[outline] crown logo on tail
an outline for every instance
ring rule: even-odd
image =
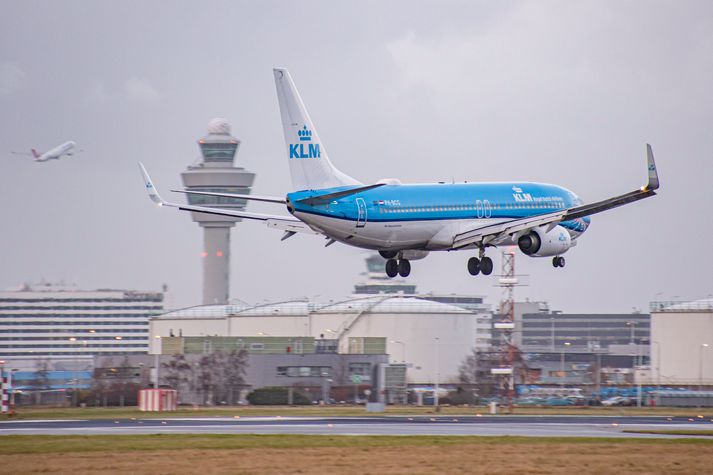
[[[312,133],[312,131],[308,129],[305,125],[302,129],[298,131],[299,140],[302,141],[311,141]]]

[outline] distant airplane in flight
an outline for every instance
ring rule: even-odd
[[[19,152],[12,152],[13,154],[33,156],[36,162],[45,162],[51,160],[55,160],[59,159],[63,156],[72,156],[73,154],[82,152],[84,150],[79,150],[75,151],[76,143],[73,141],[67,141],[58,146],[55,147],[46,152],[42,153],[39,152],[33,148],[31,149],[31,153]]]
[[[273,69],[286,144],[286,152],[294,190],[285,197],[242,195],[214,192],[178,191],[184,193],[270,202],[286,206],[291,216],[261,214],[244,211],[170,203],[161,198],[142,164],[139,163],[148,194],[155,203],[184,210],[263,221],[270,227],[284,231],[283,241],[299,232],[326,236],[328,246],[336,242],[378,251],[386,259],[385,270],[389,277],[408,276],[411,270],[410,260],[425,258],[431,251],[476,250],[478,254],[468,259],[467,268],[470,275],[491,274],[494,262],[484,254],[488,248],[515,245],[529,257],[552,257],[553,267],[565,267],[564,253],[577,244],[577,240],[590,226],[589,216],[655,195],[660,185],[651,145],[646,144],[648,183],[638,190],[587,205],[572,191],[556,185],[528,182],[403,184],[397,179],[384,179],[366,185],[334,168],[287,69]]]

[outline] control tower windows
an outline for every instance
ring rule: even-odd
[[[234,158],[238,146],[238,142],[230,142],[212,143],[204,142],[199,144],[205,162],[232,162]]]
[[[209,206],[218,205],[236,207],[243,209],[247,200],[235,198],[200,195],[188,194],[188,201],[190,205],[204,206],[211,205]],[[222,193],[237,194],[250,194],[250,188],[246,187],[190,187],[191,191]]]

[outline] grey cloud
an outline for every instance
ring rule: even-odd
[[[0,71],[15,70],[0,75],[2,107],[0,111],[0,191],[5,226],[0,234],[0,288],[31,279],[72,280],[84,287],[124,287],[158,289],[165,281],[173,291],[172,304],[180,306],[199,303],[201,279],[201,232],[188,215],[155,208],[145,195],[135,163],[143,160],[163,194],[180,185],[180,173],[198,154],[196,143],[211,117],[227,117],[242,144],[236,164],[258,173],[253,193],[269,195],[288,193],[290,186],[271,67],[288,66],[335,165],[364,182],[395,176],[406,182],[445,180],[491,181],[521,179],[563,184],[587,200],[601,199],[644,184],[644,142],[653,143],[663,183],[659,197],[596,216],[589,231],[567,255],[567,268],[557,273],[547,261],[517,255],[517,272],[529,275],[529,286],[517,288],[517,298],[548,299],[554,307],[572,311],[619,311],[644,307],[656,294],[700,297],[712,292],[708,266],[713,259],[710,186],[713,112],[713,3],[705,1],[594,1],[494,2],[488,1],[394,2],[173,2],[170,9],[162,2],[100,4],[92,1],[46,2],[41,10],[25,2],[8,2],[2,15],[19,21],[3,22],[0,32]],[[363,251],[302,236],[280,243],[280,235],[253,222],[238,223],[232,234],[232,295],[252,302],[312,295],[335,299],[349,292],[363,270]],[[494,304],[501,297],[493,279],[471,279],[464,266],[470,253],[436,253],[414,264],[411,279],[423,290],[483,294]],[[47,148],[72,138],[87,151],[56,163],[40,165],[6,155],[9,149]],[[250,203],[249,210],[280,213],[272,206]]]
[[[0,63],[0,95],[10,95],[16,92],[22,88],[24,79],[26,78],[26,74],[20,67],[15,64],[7,62]]]

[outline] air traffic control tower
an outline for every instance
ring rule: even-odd
[[[232,136],[229,123],[225,119],[217,118],[209,122],[207,135],[198,141],[202,157],[181,174],[185,190],[241,194],[249,194],[254,180],[255,174],[234,166],[234,159],[240,144],[239,140]],[[203,272],[203,304],[226,304],[229,296],[230,250],[230,229],[241,219],[208,214],[192,212],[192,218],[204,229]],[[188,204],[239,210],[245,209],[245,200],[239,199],[187,194]]]

